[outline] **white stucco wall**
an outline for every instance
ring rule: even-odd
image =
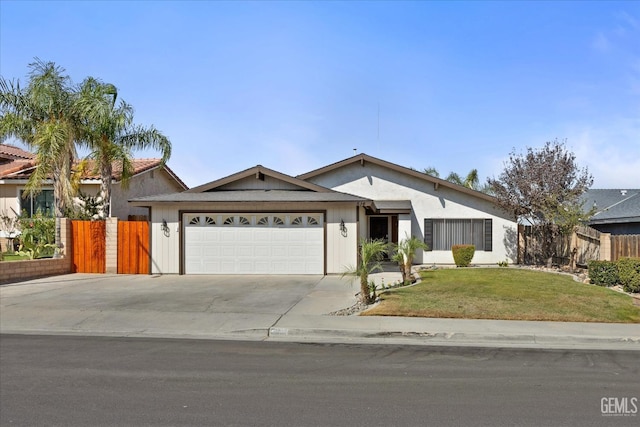
[[[472,262],[479,264],[493,264],[506,259],[513,263],[517,252],[517,225],[507,215],[490,201],[441,186],[436,190],[433,184],[416,177],[366,162],[364,167],[359,164],[352,164],[309,179],[309,181],[335,190],[375,200],[410,200],[412,207],[410,218],[400,215],[398,234],[401,240],[404,236],[406,231],[424,240],[424,218],[438,219],[442,218],[459,219],[493,219],[493,251],[477,251]],[[419,251],[414,262],[428,264],[453,264],[453,257],[450,251]]]
[[[15,212],[19,213],[19,204],[17,199],[19,194],[16,185],[8,184],[0,184],[0,214],[6,214],[11,217],[13,217]]]
[[[244,204],[161,204],[153,206],[151,210],[151,262],[153,274],[180,274],[180,246],[183,233],[178,212],[214,211],[221,212],[265,212],[326,211],[325,220],[325,241],[326,269],[328,274],[341,274],[347,266],[356,264],[357,260],[358,225],[356,220],[358,208],[352,204],[336,203],[302,203],[276,204],[270,203]],[[343,221],[347,230],[346,237],[340,230],[340,222]],[[167,224],[168,232],[162,229],[163,219]]]
[[[138,174],[130,179],[128,189],[124,190],[119,182],[112,186],[112,196],[111,217],[117,217],[122,220],[127,220],[129,215],[148,215],[148,209],[132,206],[128,202],[130,199],[152,195],[165,194],[183,191],[183,188],[163,169],[154,169]]]

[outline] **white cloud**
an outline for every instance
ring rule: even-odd
[[[633,29],[640,29],[640,21],[633,16],[627,12],[620,12],[616,17],[622,21],[629,27]]]
[[[593,188],[640,188],[640,119],[638,120],[619,120],[607,128],[589,128],[577,129],[573,132],[569,132],[568,139],[569,148],[576,154],[576,160],[580,166],[586,166],[594,178]]]

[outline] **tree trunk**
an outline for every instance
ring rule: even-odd
[[[101,170],[101,185],[102,207],[102,217],[111,217],[111,187],[112,169],[112,165],[110,161],[102,161]]]
[[[399,267],[402,277],[402,281],[404,284],[407,279],[406,278],[406,271],[405,264],[400,262]]]
[[[368,304],[370,303],[369,289],[368,280],[368,275],[364,274],[360,276],[361,292],[361,302]]]
[[[404,264],[405,270],[403,276],[403,283],[406,284],[408,283],[406,282],[412,282],[412,278],[413,279],[411,271],[412,265],[410,262],[408,262]]]

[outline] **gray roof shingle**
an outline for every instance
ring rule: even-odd
[[[187,192],[141,197],[129,201],[138,205],[144,205],[144,203],[197,203],[220,202],[334,202],[370,203],[370,200],[360,197],[344,193],[334,192],[297,191],[277,190],[242,190],[240,191],[217,191],[198,193],[191,193]]]
[[[605,223],[636,222],[640,221],[640,189],[631,189],[627,190],[613,189],[591,189],[582,197],[585,201],[584,208],[588,210],[594,207],[598,210],[592,217],[590,221],[591,224]]]

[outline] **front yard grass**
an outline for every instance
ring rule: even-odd
[[[0,261],[12,261],[27,260],[30,258],[26,255],[21,255],[14,253],[8,253],[4,252],[6,253],[0,253]]]
[[[514,268],[464,268],[426,271],[421,273],[422,281],[414,287],[401,288],[382,294],[380,303],[375,307],[362,313],[362,315],[486,319],[552,321],[626,323],[640,323],[640,307],[633,306],[632,297],[606,288],[578,283],[569,276]]]

